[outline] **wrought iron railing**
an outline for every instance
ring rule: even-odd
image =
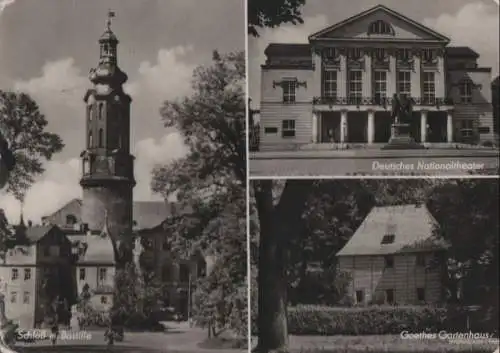
[[[326,97],[313,97],[313,104],[318,105],[358,105],[371,105],[384,106],[384,107],[392,105],[393,98],[389,97]],[[411,97],[413,104],[419,106],[435,106],[454,105],[452,98],[432,98],[430,99],[418,97]]]

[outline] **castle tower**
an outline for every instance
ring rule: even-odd
[[[81,154],[83,175],[80,184],[83,189],[82,222],[87,225],[89,230],[99,231],[104,228],[105,216],[107,214],[109,230],[114,237],[129,233],[132,229],[132,220],[133,188],[135,184],[133,172],[134,158],[130,153],[130,110],[131,98],[123,90],[123,85],[127,80],[127,76],[118,66],[117,49],[118,41],[115,35],[111,30],[111,20],[114,16],[114,12],[109,12],[105,31],[99,40],[100,50],[100,58],[97,68],[90,70],[89,78],[94,86],[86,92],[84,99],[86,106],[86,128],[85,132],[86,148]]]

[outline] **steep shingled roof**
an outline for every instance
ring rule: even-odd
[[[434,240],[433,233],[437,222],[426,207],[422,205],[411,204],[396,206],[374,207],[367,216],[351,238],[347,243],[337,254],[337,256],[378,255],[382,255],[409,252],[415,252],[442,249],[444,245]],[[387,244],[381,244],[384,237],[384,235],[394,234],[394,242]]]

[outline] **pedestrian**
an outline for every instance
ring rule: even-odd
[[[51,336],[52,345],[55,346],[56,343],[58,338],[59,332],[58,320],[56,319],[55,318],[52,324],[51,331],[52,335]]]
[[[113,327],[110,323],[104,334],[105,336],[105,341],[107,341],[108,348],[114,344],[114,332]]]

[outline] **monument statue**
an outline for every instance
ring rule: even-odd
[[[422,144],[416,143],[414,138],[411,133],[412,125],[411,127],[413,108],[413,104],[411,98],[407,98],[406,96],[400,96],[394,93],[392,101],[392,108],[391,117],[393,120],[391,127],[391,137],[388,142],[388,144],[381,148],[386,149],[418,149],[425,148]]]
[[[395,124],[401,123],[404,124],[410,124],[412,117],[413,109],[412,105],[412,101],[405,96],[399,97],[394,93],[392,103],[392,114],[391,116]]]

